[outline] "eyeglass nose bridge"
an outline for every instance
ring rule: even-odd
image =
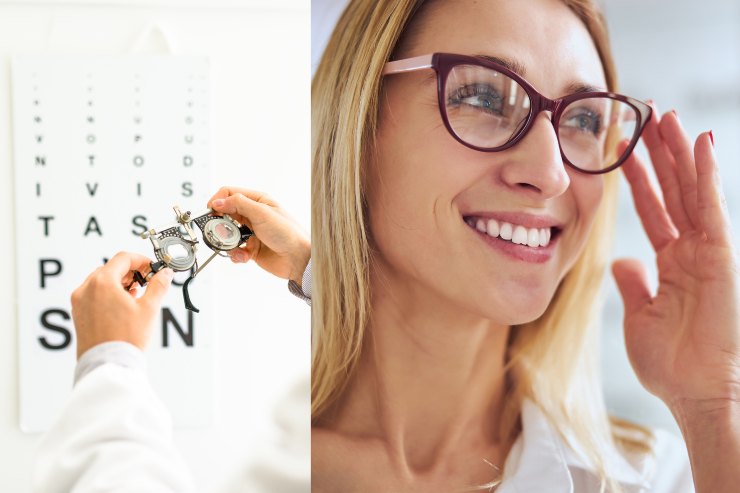
[[[536,93],[534,94],[530,94],[530,98],[532,103],[532,109],[531,118],[533,122],[540,112],[547,111],[551,112],[551,118],[550,118],[554,126],[561,109],[564,105],[563,99],[553,100]]]
[[[555,136],[558,141],[558,145],[560,145],[557,121],[558,121],[563,107],[566,103],[561,99],[552,100],[536,92],[529,94],[531,105],[531,111],[528,123],[516,139],[517,142],[523,138],[529,131],[534,124],[538,115],[544,111],[549,111],[551,114],[549,118],[554,130]]]

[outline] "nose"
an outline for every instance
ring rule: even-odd
[[[551,119],[551,113],[546,110],[537,115],[527,134],[514,146],[507,151],[508,157],[501,168],[501,178],[505,184],[521,193],[526,193],[540,200],[555,197],[565,192],[570,184],[570,178],[566,170],[566,166],[562,159],[556,134]]]

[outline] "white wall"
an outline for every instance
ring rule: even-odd
[[[18,427],[17,345],[14,266],[15,249],[12,138],[10,115],[9,60],[15,54],[82,54],[115,55],[129,53],[140,32],[153,21],[163,26],[173,37],[179,54],[207,54],[211,60],[211,187],[230,184],[268,191],[309,231],[310,227],[309,102],[309,0],[156,1],[124,0],[67,2],[52,0],[45,2],[0,2],[0,101],[0,206],[4,234],[0,235],[0,253],[6,273],[0,286],[0,491],[22,493],[30,491],[30,472],[34,450],[40,437],[21,433]],[[263,272],[253,265],[234,266],[228,262],[214,262],[208,275],[218,280],[217,293],[215,387],[216,410],[213,427],[177,430],[175,437],[195,475],[200,491],[208,491],[249,456],[259,454],[259,440],[273,439],[272,411],[279,399],[295,385],[302,385],[306,395],[305,422],[309,427],[308,389],[310,325],[310,309],[287,292],[286,283]],[[156,39],[144,49],[161,53],[161,43]]]

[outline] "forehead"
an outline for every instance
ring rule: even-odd
[[[436,0],[423,9],[413,21],[404,57],[439,52],[447,52],[472,55],[489,55],[512,60],[522,67],[524,77],[546,96],[554,98],[567,94],[567,87],[577,84],[607,88],[601,63],[595,45],[584,24],[561,0]]]

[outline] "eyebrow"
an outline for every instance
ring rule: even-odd
[[[501,65],[525,79],[526,69],[524,65],[515,59],[481,54],[478,54],[473,56],[475,56]],[[566,88],[566,94],[572,94],[590,92],[605,92],[607,91],[604,87],[595,86],[581,82],[571,82]]]

